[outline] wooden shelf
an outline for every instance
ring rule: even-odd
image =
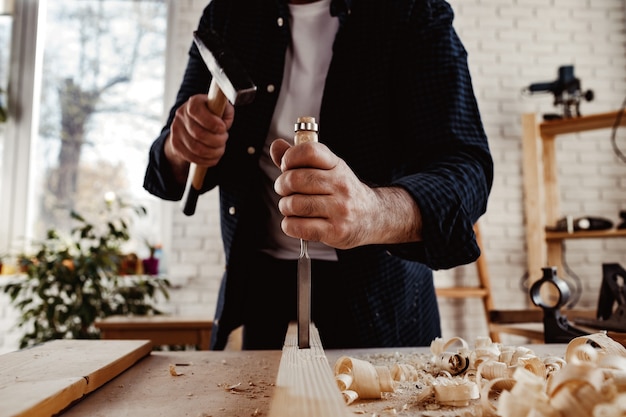
[[[608,128],[612,127],[620,116],[621,111],[610,112],[573,118],[548,121],[542,122],[539,126],[540,135],[546,137],[593,130]],[[620,119],[620,126],[626,126],[626,115]]]
[[[610,230],[586,231],[579,231],[571,233],[565,232],[546,232],[546,240],[551,241],[559,241],[567,239],[579,239],[602,238],[615,238],[626,237],[626,229],[612,229]]]
[[[556,136],[600,129],[613,128],[619,119],[619,126],[626,126],[626,115],[618,111],[551,121],[539,121],[536,113],[527,113],[522,116],[523,183],[526,224],[526,241],[529,282],[530,285],[542,277],[542,268],[556,266],[558,273],[563,271],[563,241],[567,239],[620,238],[626,237],[626,230],[581,231],[572,233],[547,231],[546,226],[554,225],[563,215],[560,209],[560,192],[558,179]]]

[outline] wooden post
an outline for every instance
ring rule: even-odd
[[[354,414],[349,410],[335,381],[333,372],[323,350],[318,331],[312,323],[310,327],[310,349],[298,349],[297,330],[296,324],[292,323],[288,329],[277,376],[275,392],[270,407],[269,417],[324,417],[328,416],[339,417],[350,417]]]

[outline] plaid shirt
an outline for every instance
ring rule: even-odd
[[[340,26],[333,48],[333,55],[324,90],[320,116],[320,139],[352,168],[361,180],[372,186],[399,186],[407,189],[420,208],[423,222],[423,242],[395,245],[371,245],[337,252],[343,280],[354,280],[354,295],[346,295],[347,314],[352,316],[359,336],[353,345],[359,347],[428,345],[441,331],[431,269],[445,269],[472,262],[480,255],[472,226],[485,211],[493,177],[493,163],[477,106],[467,65],[467,53],[452,26],[453,12],[444,0],[332,0],[331,13],[339,18]],[[281,83],[286,49],[290,40],[287,0],[213,0],[204,11],[198,27],[211,27],[219,33],[250,74],[258,88],[254,103],[237,108],[225,155],[216,167],[209,169],[204,184],[204,192],[219,185],[222,234],[227,263],[216,319],[226,331],[238,325],[228,317],[238,308],[225,295],[237,291],[237,278],[228,275],[228,265],[244,261],[247,251],[255,251],[254,242],[268,213],[261,203],[261,174],[258,161],[269,127]],[[152,146],[144,186],[151,193],[167,200],[180,200],[185,186],[176,183],[163,153],[163,145],[176,109],[192,95],[207,92],[211,76],[193,44],[184,78],[167,124]]]

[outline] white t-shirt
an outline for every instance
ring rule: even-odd
[[[332,47],[339,25],[338,19],[330,15],[330,0],[322,0],[311,3],[297,5],[289,3],[291,36],[292,42],[286,53],[284,74],[280,92],[268,134],[260,161],[260,167],[265,175],[264,182],[266,204],[270,206],[271,218],[263,251],[279,259],[297,259],[300,253],[300,240],[286,236],[279,225],[283,217],[278,210],[279,196],[275,193],[273,185],[280,172],[271,160],[269,153],[270,144],[278,137],[293,142],[294,131],[293,127],[298,117],[305,116],[313,116],[321,125],[320,110],[322,97],[326,76],[332,56]],[[337,260],[335,249],[318,242],[309,242],[308,252],[312,259]],[[321,135],[319,140],[323,142]]]

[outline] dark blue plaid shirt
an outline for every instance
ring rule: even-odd
[[[452,26],[453,12],[444,0],[332,0],[331,13],[340,19],[340,27],[334,43],[332,61],[326,80],[320,116],[320,137],[327,146],[347,162],[361,180],[372,186],[399,186],[407,189],[421,209],[423,242],[398,245],[373,245],[337,252],[343,280],[353,281],[354,295],[346,294],[347,314],[353,317],[358,336],[352,346],[360,347],[428,345],[441,331],[431,269],[445,269],[472,262],[480,255],[472,226],[485,211],[493,176],[493,163],[477,106],[467,65],[467,53]],[[225,155],[217,166],[208,170],[203,191],[219,186],[222,234],[227,264],[216,320],[220,333],[238,325],[228,317],[238,306],[229,307],[229,295],[237,292],[236,278],[228,275],[229,265],[245,261],[247,252],[255,250],[254,244],[267,215],[260,198],[262,176],[258,162],[269,127],[281,84],[285,53],[290,39],[287,0],[213,0],[205,10],[199,24],[199,28],[210,27],[217,31],[244,65],[258,87],[254,103],[237,108]],[[207,92],[211,77],[196,48],[192,43],[184,78],[167,124],[152,146],[144,186],[151,193],[167,200],[180,200],[185,186],[176,182],[162,150],[175,110],[192,95]]]

